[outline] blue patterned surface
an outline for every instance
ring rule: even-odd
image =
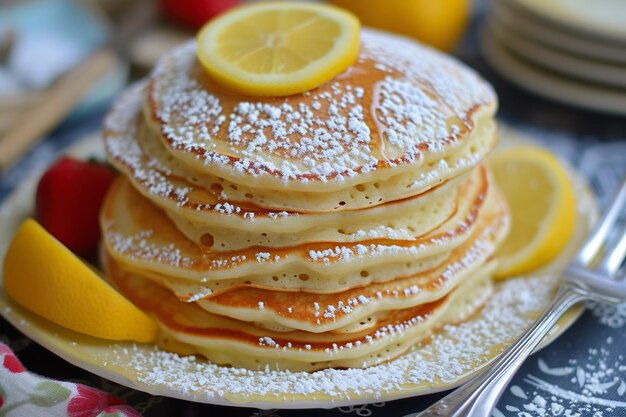
[[[497,417],[626,417],[626,304],[616,306],[592,305],[579,321],[554,343],[529,359],[508,388],[493,415]],[[489,69],[476,51],[471,33],[460,49],[459,56],[476,68],[495,85],[501,100],[500,120],[536,139],[573,164],[585,175],[596,192],[601,204],[626,172],[626,120],[588,113],[556,104],[528,94],[505,82]],[[232,417],[351,416],[367,417],[372,416],[415,416],[417,412],[439,398],[440,394],[410,399],[328,410],[260,410],[211,406],[151,396],[118,386],[67,364],[25,338],[4,321],[0,319],[0,340],[10,343],[28,368],[47,376],[84,382],[120,395],[147,417],[228,415]],[[34,167],[52,160],[70,143],[86,133],[99,127],[102,115],[98,114],[78,124],[62,127],[39,146],[11,171],[0,179],[0,200]]]

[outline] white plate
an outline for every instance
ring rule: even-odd
[[[621,64],[626,64],[626,48],[622,45],[617,45],[574,34],[549,25],[540,20],[530,18],[524,14],[516,11],[507,1],[497,0],[491,0],[489,19],[494,19],[510,30],[528,39],[556,50],[560,50],[569,54],[591,59],[604,61],[608,63]]]
[[[594,199],[578,178],[575,183],[578,200],[577,228],[568,246],[556,260],[545,268],[534,273],[534,278],[524,277],[497,284],[494,294],[486,306],[467,322],[451,326],[433,335],[432,341],[393,361],[366,369],[339,370],[329,369],[311,373],[245,371],[215,365],[193,358],[181,358],[163,351],[152,345],[111,342],[86,336],[57,326],[13,303],[0,287],[0,313],[23,333],[70,363],[123,385],[153,394],[212,404],[268,408],[327,408],[391,400],[448,390],[461,384],[494,359],[500,351],[518,338],[548,303],[556,285],[555,272],[562,268],[586,234],[596,214]],[[32,213],[33,193],[37,179],[36,175],[27,179],[0,207],[0,257],[4,256],[8,242],[21,221]],[[552,341],[574,322],[581,312],[580,308],[568,312],[544,340],[543,346]],[[100,152],[100,139],[92,136],[73,153],[84,158]]]
[[[483,29],[480,40],[483,53],[490,64],[504,77],[522,87],[539,95],[578,107],[619,115],[626,115],[626,94],[622,91],[612,88],[604,87],[566,78],[533,65],[511,53],[507,48],[497,41],[487,28]]]
[[[609,41],[626,44],[626,1],[622,0],[499,0],[503,1],[510,1],[533,14],[538,18],[547,20],[555,25],[581,34],[603,38]]]
[[[616,65],[582,58],[559,51],[525,38],[512,31],[494,19],[488,19],[487,23],[492,35],[502,44],[524,59],[539,66],[567,76],[579,78],[583,81],[621,88],[623,94],[626,95],[626,64]]]

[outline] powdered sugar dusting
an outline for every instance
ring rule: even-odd
[[[329,264],[332,262],[349,262],[355,258],[364,257],[377,257],[402,254],[407,255],[422,256],[424,252],[438,246],[448,246],[454,241],[459,240],[459,235],[464,235],[469,231],[474,224],[475,217],[470,213],[467,219],[470,223],[469,225],[464,221],[459,221],[456,226],[445,233],[439,234],[424,240],[423,242],[412,245],[404,246],[393,244],[379,244],[375,243],[367,244],[359,244],[348,246],[342,246],[338,245],[322,249],[308,250],[308,259],[314,262],[318,262]]]
[[[458,325],[449,325],[441,332],[434,335],[430,343],[388,363],[364,369],[328,369],[312,373],[264,370],[255,371],[214,365],[192,356],[184,357],[155,348],[147,352],[135,346],[129,357],[121,354],[121,347],[104,354],[109,363],[122,366],[130,366],[138,373],[140,382],[149,386],[151,391],[159,391],[214,400],[227,395],[230,400],[237,399],[241,401],[256,396],[271,396],[278,400],[299,395],[328,395],[336,401],[346,399],[356,393],[370,400],[409,384],[422,384],[441,380],[454,381],[478,366],[485,358],[484,353],[488,348],[510,343],[526,329],[532,321],[531,313],[536,314],[546,306],[556,285],[556,279],[543,276],[511,280],[500,285],[477,317]]]
[[[214,173],[227,169],[254,176],[265,175],[279,176],[283,181],[297,180],[305,184],[313,179],[322,181],[341,180],[374,170],[418,162],[423,159],[423,151],[439,152],[468,134],[473,128],[472,114],[477,108],[495,104],[495,93],[475,73],[454,60],[418,43],[367,29],[362,32],[361,52],[357,61],[349,70],[332,81],[304,94],[281,98],[240,101],[206,86],[195,56],[195,43],[189,42],[164,57],[152,72],[148,94],[153,116],[172,151],[195,155],[196,166]],[[228,152],[219,151],[224,146]]]
[[[139,83],[130,88],[116,103],[105,119],[104,123],[105,141],[106,150],[111,159],[119,161],[132,172],[130,176],[143,185],[152,195],[164,197],[171,197],[183,204],[186,200],[186,196],[189,191],[186,187],[177,187],[166,177],[172,173],[165,167],[160,166],[155,159],[147,160],[147,159],[135,138],[138,134],[137,121],[143,101],[143,90],[146,83]]]
[[[375,299],[378,306],[381,300],[384,302],[393,303],[394,308],[399,308],[397,302],[402,302],[405,309],[415,305],[411,300],[419,300],[422,292],[433,292],[451,285],[450,282],[467,270],[474,270],[485,262],[494,250],[493,239],[504,230],[504,222],[498,222],[484,229],[480,235],[464,253],[455,260],[448,263],[428,281],[416,286],[413,280],[398,280],[395,285],[384,284],[385,289],[380,291],[372,287],[365,287],[344,293],[342,298],[332,304],[321,305],[316,302],[304,306],[299,312],[301,319],[320,325],[327,325],[354,315],[365,317],[368,313],[368,305]],[[266,306],[271,310],[280,309],[280,302],[277,306],[270,302]],[[403,328],[399,327],[393,330],[402,332]],[[262,299],[258,302],[268,302]],[[280,321],[280,317],[275,318]]]
[[[298,214],[284,211],[263,210],[255,215],[255,213],[243,210],[233,202],[227,200],[227,196],[222,193],[214,204],[200,202],[189,197],[193,189],[191,184],[184,181],[176,181],[172,179],[174,173],[167,167],[162,165],[157,159],[149,157],[141,147],[137,139],[138,131],[138,119],[141,115],[146,83],[138,83],[130,88],[115,104],[104,121],[104,136],[106,150],[110,159],[121,169],[125,171],[139,189],[145,189],[151,196],[172,200],[179,206],[208,211],[214,214],[235,215],[242,219],[253,220],[257,216],[274,220]]]
[[[126,236],[111,230],[105,224],[105,232],[107,235],[107,239],[113,251],[119,253],[123,253],[130,259],[147,259],[168,265],[179,267],[189,267],[193,264],[192,260],[182,255],[180,249],[176,248],[174,244],[166,245],[154,245],[147,242],[152,233],[151,231],[142,231],[134,235]]]
[[[626,402],[622,399],[626,391],[626,366],[622,365],[624,358],[622,354],[616,355],[605,347],[587,349],[587,354],[575,359],[566,360],[562,357],[555,357],[550,360],[568,364],[568,366],[551,367],[542,359],[538,360],[539,373],[527,374],[523,379],[525,389],[518,385],[511,386],[510,391],[516,398],[501,406],[508,411],[517,411],[522,416],[559,417],[578,417],[589,416],[598,417],[621,416],[626,408]],[[550,381],[550,376],[560,376],[559,384]],[[601,341],[610,346],[613,342],[613,336]]]

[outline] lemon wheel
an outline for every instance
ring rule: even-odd
[[[317,4],[294,2],[270,2],[239,7],[211,21],[201,29],[197,37],[197,56],[207,73],[219,83],[244,95],[259,96],[283,96],[311,90],[339,74],[355,61],[359,48],[359,35],[360,23],[354,15],[337,7]]]

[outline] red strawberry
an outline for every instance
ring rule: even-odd
[[[36,194],[36,216],[43,227],[73,252],[85,258],[95,258],[100,237],[99,219],[99,212],[104,198],[109,187],[116,176],[116,172],[106,165],[76,160],[69,158],[62,158],[46,171],[39,182]]]
[[[209,20],[227,10],[239,4],[240,0],[160,0],[161,7],[165,15],[172,20],[195,29],[200,27]]]

